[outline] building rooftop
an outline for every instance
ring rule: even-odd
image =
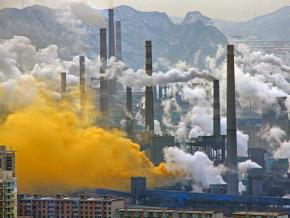
[[[235,215],[245,215],[260,216],[275,216],[288,215],[288,213],[284,212],[265,212],[251,211],[253,212],[249,211],[239,211],[241,212],[236,212],[232,214]]]
[[[66,196],[58,197],[41,196],[39,195],[34,196],[28,195],[19,195],[18,198],[20,200],[48,200],[57,201],[55,200],[62,201],[71,201],[69,200],[76,201],[76,200],[83,201],[116,201],[123,200],[123,198],[116,198],[105,196],[106,197],[92,198],[86,197],[88,198],[78,197],[64,197]]]
[[[163,213],[161,212],[172,213],[176,212],[180,213],[184,213],[201,214],[211,214],[222,213],[219,211],[212,211],[194,210],[177,210],[161,208],[145,207],[139,207],[135,208],[120,209],[117,211],[134,212],[157,212]]]

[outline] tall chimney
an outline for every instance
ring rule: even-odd
[[[79,56],[79,61],[80,77],[80,100],[81,110],[83,111],[85,106],[86,96],[86,91],[85,74],[85,57],[83,56]]]
[[[221,134],[220,114],[220,95],[219,84],[219,80],[214,80],[213,86],[214,90],[214,94],[213,109],[213,135],[216,136],[220,136]]]
[[[127,114],[128,112],[126,119],[126,127],[127,135],[129,136],[133,136],[133,121],[132,114],[133,110],[132,105],[132,89],[131,87],[127,87],[126,90],[126,100]]]
[[[228,178],[228,194],[237,195],[239,194],[238,183],[239,183],[238,179],[237,164],[237,142],[236,119],[236,114],[235,91],[235,78],[234,55],[234,45],[228,45],[227,48],[227,165],[229,169]]]
[[[146,131],[148,131],[153,134],[154,132],[154,117],[153,90],[152,85],[151,87],[147,87],[146,85],[145,92],[145,127]],[[151,41],[147,41],[145,42],[146,54],[146,61],[145,59],[146,65],[146,73],[148,76],[152,76],[153,69],[152,66],[152,43]]]
[[[127,112],[126,119],[126,131],[128,136],[133,136],[133,123],[132,114],[133,110],[132,105],[132,89],[131,87],[127,87],[126,90],[126,108]],[[122,30],[121,21],[116,21],[116,59],[120,61],[123,61],[122,42]]]
[[[109,58],[111,57],[115,57],[115,28],[114,24],[115,26],[114,17],[114,9],[110,8],[112,9],[108,9],[109,23]]]
[[[110,9],[108,9],[109,23],[109,58],[114,57],[116,56],[115,31],[114,13],[114,9],[112,8]],[[116,86],[116,78],[114,78],[109,80],[110,100],[113,104],[114,108],[115,106],[115,101],[114,97],[117,93]]]
[[[109,107],[108,86],[108,81],[105,75],[107,64],[107,43],[106,38],[107,40],[106,33],[106,28],[101,28],[100,31],[100,57],[101,61],[100,74],[101,75],[100,80],[100,111],[105,115],[109,114],[108,113]]]
[[[66,76],[67,78],[66,72],[61,72],[61,94],[64,95],[66,93],[67,89],[67,83]]]
[[[122,30],[121,21],[116,21],[116,59],[121,61],[123,60],[122,47]]]

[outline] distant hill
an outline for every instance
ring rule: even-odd
[[[116,8],[116,19],[122,20],[123,32],[123,45],[124,59],[131,67],[138,68],[143,67],[144,63],[144,40],[152,40],[153,44],[153,51],[154,61],[163,56],[172,62],[176,62],[180,60],[193,64],[194,63],[202,67],[205,59],[209,55],[214,55],[217,49],[218,45],[226,45],[227,41],[226,37],[215,27],[210,24],[208,19],[203,20],[200,14],[194,12],[187,15],[181,24],[174,24],[167,14],[158,12],[141,12],[127,6],[120,6]],[[5,39],[13,37],[13,35],[21,35],[30,38],[35,45],[39,48],[45,47],[51,44],[55,44],[59,46],[60,50],[60,54],[63,58],[68,59],[81,53],[86,54],[90,57],[94,57],[98,54],[99,48],[99,32],[98,28],[91,28],[70,18],[66,19],[67,13],[64,11],[51,9],[40,6],[31,6],[21,10],[12,8],[0,10],[0,37]],[[101,13],[106,14],[103,10]]]
[[[277,41],[289,41],[290,31],[290,6],[286,6],[272,13],[257,17],[246,22],[236,22],[238,23],[233,22],[221,21],[219,20],[214,22],[217,27],[225,34],[228,36],[254,37],[258,39],[272,41],[270,40]]]

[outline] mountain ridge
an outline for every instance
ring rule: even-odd
[[[144,40],[152,40],[154,60],[155,61],[162,57],[167,59],[173,63],[180,61],[185,61],[190,64],[194,63],[201,67],[205,62],[206,56],[213,56],[216,52],[218,45],[226,45],[227,41],[226,37],[215,27],[207,25],[201,22],[197,22],[189,24],[174,24],[166,13],[156,12],[141,12],[131,7],[125,6],[119,6],[115,8],[115,14],[116,20],[121,20],[122,22],[124,61],[131,67],[136,68],[143,68],[144,62]],[[46,47],[51,44],[55,44],[59,47],[60,55],[63,59],[68,59],[76,55],[86,54],[90,57],[97,57],[99,50],[99,29],[90,27],[81,22],[81,24],[68,15],[67,11],[56,9],[52,9],[42,6],[30,6],[23,9],[6,8],[0,10],[0,38],[6,39],[11,38],[15,35],[21,35],[29,38],[37,48],[41,48]],[[106,11],[102,9],[101,13],[106,17]],[[75,25],[74,29],[70,25]]]
[[[290,21],[290,6],[285,6],[273,12],[267,14],[261,15],[247,21],[239,22],[217,21],[214,22],[217,27],[226,35],[229,37],[238,36],[243,38],[247,38],[252,37],[260,40],[271,41],[289,41],[290,29],[289,25]]]

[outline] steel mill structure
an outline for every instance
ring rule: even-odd
[[[290,199],[282,197],[290,193],[290,185],[289,160],[285,158],[275,158],[271,153],[268,142],[258,134],[264,127],[280,127],[285,133],[284,139],[289,140],[289,124],[286,98],[277,96],[275,107],[279,108],[279,115],[275,110],[264,108],[264,112],[252,110],[252,103],[249,99],[249,108],[236,106],[235,49],[234,45],[227,45],[227,71],[222,73],[227,77],[226,85],[214,77],[206,82],[213,94],[210,100],[212,107],[212,134],[200,135],[187,141],[180,141],[170,134],[163,120],[164,114],[164,101],[170,100],[172,84],[157,84],[153,81],[155,66],[153,62],[155,53],[154,42],[149,39],[145,40],[144,57],[144,71],[149,82],[138,90],[128,84],[124,87],[118,83],[118,71],[111,74],[111,65],[126,61],[123,53],[126,49],[126,38],[122,35],[126,22],[118,20],[118,15],[112,7],[108,11],[108,26],[98,29],[100,66],[95,70],[99,72],[100,78],[95,78],[98,84],[93,89],[97,100],[94,102],[101,114],[96,123],[107,129],[123,128],[129,138],[135,143],[141,144],[140,151],[144,152],[151,161],[150,167],[158,166],[164,160],[163,149],[172,146],[186,147],[189,153],[193,154],[197,151],[205,152],[215,167],[221,164],[226,167],[227,171],[222,177],[225,183],[219,184],[210,184],[200,193],[195,193],[190,180],[168,186],[157,184],[149,188],[147,178],[136,175],[132,175],[131,182],[131,192],[105,189],[87,190],[93,197],[85,198],[78,196],[74,193],[69,199],[61,196],[54,197],[18,195],[18,215],[32,217],[89,217],[108,218],[139,217],[214,217],[230,216],[242,218],[248,216],[248,211],[255,211],[264,210],[264,213],[251,213],[251,217],[265,216],[266,212],[272,211],[271,217],[279,217],[284,218],[285,213],[290,214]],[[14,162],[14,152],[1,147],[1,189],[0,210],[5,218],[16,217],[16,184]],[[79,73],[80,107],[81,115],[85,115],[90,88],[89,83],[90,79],[86,72],[86,56],[79,56]],[[177,126],[181,119],[182,112],[191,110],[192,106],[186,101],[180,93],[175,93],[174,97],[181,110],[173,109],[169,112],[173,123]],[[238,157],[238,150],[237,135],[239,129],[249,135],[249,146],[246,157]],[[260,168],[249,169],[246,176],[239,178],[238,171],[238,164],[247,160],[251,160],[259,164]],[[70,90],[66,72],[60,72],[60,80],[59,89],[64,99]],[[219,90],[226,90],[226,96]],[[226,102],[224,109],[222,102]],[[143,119],[136,119],[137,115]],[[274,213],[278,209],[281,213]]]

